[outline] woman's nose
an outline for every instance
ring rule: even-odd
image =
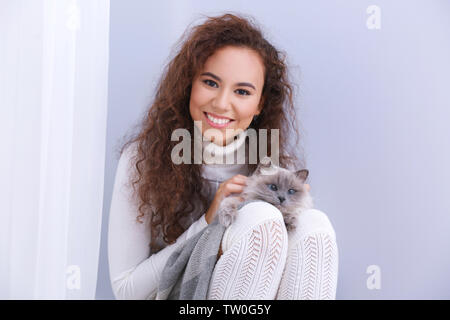
[[[230,97],[229,93],[226,92],[226,90],[221,90],[214,99],[213,104],[213,106],[216,110],[221,111],[226,111],[230,109],[231,107]]]

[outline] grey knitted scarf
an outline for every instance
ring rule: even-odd
[[[178,247],[171,255],[166,263],[164,270],[159,283],[156,300],[206,300],[211,277],[217,260],[217,256],[223,235],[225,231],[225,227],[219,223],[217,216],[208,226],[207,226]],[[260,200],[248,200],[240,204],[237,209],[242,208],[245,204]]]
[[[176,249],[171,255],[166,263],[162,276],[160,280],[156,300],[206,300],[209,285],[213,270],[217,260],[217,256],[225,227],[220,224],[216,218],[212,223],[190,238]]]

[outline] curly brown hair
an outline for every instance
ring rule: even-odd
[[[215,17],[206,16],[206,21],[202,24],[186,30],[178,42],[179,48],[175,56],[165,67],[153,101],[141,123],[137,134],[122,146],[120,153],[124,151],[129,144],[136,143],[136,152],[132,161],[137,173],[132,182],[135,198],[139,203],[138,222],[146,213],[150,215],[151,240],[150,245],[152,252],[160,251],[155,240],[162,230],[163,241],[169,244],[174,242],[185,230],[179,222],[181,217],[185,217],[194,211],[196,200],[203,205],[203,210],[207,209],[209,204],[206,196],[201,191],[207,182],[201,177],[201,164],[174,164],[171,160],[171,150],[179,142],[171,141],[171,133],[178,128],[185,128],[194,136],[194,123],[189,111],[189,104],[192,83],[198,71],[202,69],[207,59],[217,50],[226,46],[234,46],[252,49],[259,53],[264,64],[264,85],[261,97],[264,101],[260,115],[250,124],[249,128],[260,129],[267,129],[268,135],[267,151],[271,150],[270,143],[270,129],[279,129],[279,166],[305,166],[295,154],[299,149],[299,134],[295,109],[293,102],[293,90],[288,78],[288,72],[285,60],[286,55],[275,48],[265,39],[260,28],[254,23],[253,18],[229,13]],[[297,145],[288,153],[288,138],[291,133],[297,135],[291,140]],[[254,172],[256,165],[248,164],[249,172]]]

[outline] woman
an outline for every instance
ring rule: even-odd
[[[245,186],[246,177],[256,169],[256,163],[249,162],[250,141],[246,137],[250,129],[268,134],[267,150],[272,156],[277,146],[279,165],[286,167],[302,167],[292,151],[288,151],[288,136],[295,134],[293,141],[298,141],[295,112],[292,100],[292,90],[287,78],[287,69],[282,56],[262,35],[261,31],[247,19],[234,15],[226,14],[219,17],[210,17],[202,24],[191,29],[176,55],[168,65],[162,77],[153,102],[143,122],[139,134],[124,145],[118,166],[111,205],[108,240],[108,248],[111,280],[114,293],[118,299],[155,299],[158,282],[168,258],[178,245],[207,226],[214,218],[221,201],[230,194],[240,194]],[[336,294],[338,254],[334,231],[326,215],[315,208],[301,213],[297,230],[288,234],[279,210],[267,202],[252,202],[240,208],[236,221],[226,229],[208,291],[208,299],[334,299]],[[179,140],[173,138],[173,132],[184,128],[193,139],[189,150],[183,149],[184,162],[174,161]],[[212,145],[214,158],[224,160],[211,163],[197,156]],[[236,162],[240,151],[245,151],[245,163]],[[278,129],[278,140],[272,140],[273,129]],[[225,160],[230,157],[235,159],[232,164]],[[278,144],[272,148],[272,141]]]

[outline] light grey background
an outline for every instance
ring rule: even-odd
[[[118,157],[116,151],[125,135],[131,131],[146,109],[172,46],[188,25],[202,14],[217,15],[229,10],[252,15],[260,22],[273,44],[287,53],[292,75],[300,89],[296,99],[303,131],[307,165],[311,172],[310,181],[317,208],[327,213],[335,228],[339,249],[339,274],[337,299],[450,299],[450,293],[450,142],[448,124],[450,117],[450,1],[368,0],[324,1],[227,1],[222,4],[211,1],[125,1],[113,0],[111,5],[109,100],[103,224],[97,291],[97,299],[113,299],[108,271],[107,242],[108,214]],[[369,30],[365,24],[369,16],[365,11],[369,5],[378,5],[381,10],[381,30]],[[381,290],[369,290],[365,282],[370,275],[365,272],[369,265],[379,265],[381,272]]]

